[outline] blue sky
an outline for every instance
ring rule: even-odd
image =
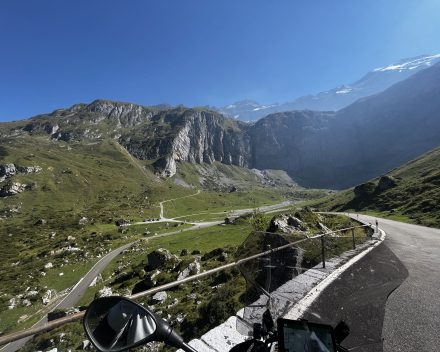
[[[371,69],[386,66],[401,59],[426,54],[440,54],[440,2],[436,0],[352,0],[228,1],[194,0],[66,1],[3,1],[0,5],[0,121],[18,120],[81,103],[89,103],[96,99],[108,99],[151,105],[166,102],[173,104],[222,106],[244,99],[252,99],[264,104],[289,101],[306,94],[315,93],[357,80]]]

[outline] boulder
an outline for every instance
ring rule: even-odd
[[[165,302],[165,301],[168,297],[167,293],[165,291],[162,291],[158,292],[150,299],[149,304],[155,305],[156,304],[161,304]]]
[[[182,250],[180,256],[186,256],[190,254],[189,250],[185,248],[185,249]]]
[[[102,278],[101,274],[99,275],[93,279],[93,280],[89,286],[90,287],[95,286],[100,283],[103,282],[103,278]]]
[[[223,252],[221,252],[223,253],[219,256],[218,261],[223,262],[225,262],[226,261],[228,256],[227,253]]]
[[[380,190],[385,190],[393,188],[393,187],[397,186],[396,182],[394,178],[390,176],[385,175],[380,178],[378,186]]]
[[[276,217],[272,219],[269,228],[270,232],[296,233],[307,233],[308,229],[301,220],[291,215],[280,214]]]
[[[144,281],[144,284],[150,287],[151,287],[155,286],[156,282],[156,280],[154,280],[155,277],[161,273],[161,272],[162,271],[158,270],[152,274],[147,275]]]
[[[28,291],[25,296],[26,298],[29,297],[37,296],[39,292],[37,291]]]
[[[15,175],[17,172],[16,168],[14,164],[3,164],[5,165],[0,165],[0,182],[2,182],[7,178],[9,178]]]
[[[161,248],[152,252],[147,255],[148,260],[148,264],[151,271],[165,264],[171,260],[174,260],[176,264],[180,262],[181,260],[176,256],[171,254],[167,249]]]
[[[171,326],[174,326],[183,321],[186,315],[181,314],[183,313],[178,313],[180,314],[175,318],[177,319],[172,320],[170,323]]]
[[[18,182],[10,182],[0,189],[0,197],[6,197],[16,195],[22,192],[26,189],[27,185],[28,184],[22,184]]]
[[[86,217],[82,217],[79,221],[79,225],[84,225],[88,223],[88,219]]]
[[[89,340],[84,340],[82,343],[81,349],[84,350],[89,348],[90,342]]]
[[[16,305],[16,301],[15,298],[11,298],[8,302],[9,304],[8,308],[9,310],[14,309]]]
[[[105,297],[112,296],[113,294],[111,288],[105,286],[100,290],[98,292],[98,297]]]
[[[42,298],[42,302],[44,306],[45,305],[49,304],[51,300],[55,298],[57,294],[57,291],[53,289],[50,289],[49,291],[48,289]]]
[[[22,305],[27,307],[31,306],[31,302],[27,299],[26,299],[22,301]]]
[[[189,264],[185,269],[180,272],[177,278],[177,281],[181,280],[191,275],[192,271],[193,273],[195,270],[198,275],[200,272],[200,266],[199,262],[195,261],[195,262]]]
[[[46,224],[46,220],[42,219],[38,220],[34,225],[42,225]]]
[[[50,262],[45,265],[44,266],[45,269],[52,268],[53,266],[54,265]]]
[[[359,198],[365,196],[367,196],[373,194],[376,188],[376,187],[375,183],[371,182],[366,182],[362,184],[357,186],[354,188],[355,198]]]

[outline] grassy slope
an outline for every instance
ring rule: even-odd
[[[237,248],[247,237],[253,229],[250,222],[243,218],[234,225],[218,226],[186,232],[175,236],[156,238],[134,245],[132,249],[120,255],[112,261],[102,274],[104,281],[94,287],[89,288],[77,305],[87,305],[94,299],[97,292],[105,286],[111,288],[114,293],[122,294],[132,291],[146,289],[142,284],[148,270],[148,261],[146,254],[158,248],[166,248],[182,260],[176,270],[171,270],[171,274],[164,274],[158,285],[175,280],[176,272],[181,270],[198,256],[202,257],[201,262],[201,271],[211,269],[233,261],[233,255]],[[245,282],[236,268],[227,270],[166,291],[169,296],[163,305],[156,305],[152,308],[168,321],[172,321],[180,314],[186,315],[184,321],[175,327],[184,337],[186,341],[195,337],[199,337],[210,329],[224,321],[230,316],[243,307],[244,302]],[[23,351],[32,351],[38,349],[45,340],[55,339],[55,346],[62,350],[75,349],[86,338],[83,334],[82,325],[78,322],[62,326],[52,331],[41,334],[35,339],[26,345]],[[326,215],[320,221],[336,230],[350,226],[352,220],[344,216]],[[305,222],[315,233],[317,216],[309,214],[302,217]],[[307,248],[315,260],[320,260],[320,247],[318,248]],[[183,249],[194,250],[201,250],[200,254],[194,255],[180,256]],[[350,236],[343,244],[345,250],[351,248],[352,240]],[[122,272],[128,273],[124,279],[119,281],[115,278]],[[59,343],[59,336],[61,332],[66,333],[65,342]],[[148,306],[149,297],[138,300]],[[330,253],[336,250],[328,247],[327,258],[331,257]],[[172,307],[168,307],[175,298],[179,303]],[[219,253],[228,253],[224,261]],[[360,231],[357,235],[365,236],[364,232]],[[163,350],[175,350],[165,346]],[[295,209],[291,209],[288,213],[295,213]],[[209,256],[214,250],[216,255]],[[217,285],[221,285],[216,289],[212,288]],[[159,268],[165,273],[164,267]]]
[[[440,178],[440,146],[407,163],[385,174],[395,179],[397,186],[387,190],[376,189],[372,194],[363,196],[355,199],[353,188],[339,192],[309,203],[309,204],[322,210],[360,212],[386,218],[433,227],[440,227],[440,194],[439,190]],[[380,177],[371,181],[374,185],[378,184]]]
[[[147,169],[142,171],[138,166],[144,162],[134,161],[112,140],[85,141],[78,143],[68,143],[61,141],[52,141],[46,136],[27,136],[18,138],[1,138],[0,164],[12,163],[22,166],[39,166],[43,169],[35,174],[17,175],[1,183],[0,188],[11,182],[34,184],[33,188],[18,195],[0,199],[0,239],[4,244],[0,249],[0,331],[6,333],[32,325],[37,316],[17,325],[17,319],[25,314],[30,316],[41,309],[40,295],[33,300],[31,307],[18,307],[8,311],[9,300],[19,294],[23,294],[27,287],[43,293],[49,289],[61,291],[75,284],[102,255],[130,240],[141,238],[146,229],[152,234],[174,231],[173,223],[166,229],[164,223],[130,226],[126,234],[119,232],[114,222],[121,217],[130,219],[134,222],[159,217],[159,201],[178,198],[174,201],[165,203],[165,217],[181,216],[183,220],[211,220],[225,217],[225,210],[244,208],[256,208],[263,205],[278,203],[284,200],[287,193],[281,189],[273,189],[255,181],[249,191],[202,193],[194,197],[177,199],[195,194],[196,190],[179,186],[170,179],[156,176]],[[249,170],[220,164],[214,166],[235,183],[246,182],[255,175]],[[77,252],[49,253],[66,245],[62,241],[81,249]],[[79,225],[79,221],[83,216],[88,219],[87,225]],[[43,225],[34,225],[39,218],[48,221]],[[55,266],[47,270],[42,269],[49,261]],[[18,266],[10,266],[18,262]]]

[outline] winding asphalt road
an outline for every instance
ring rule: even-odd
[[[405,281],[390,295],[386,304],[382,335],[384,339],[383,348],[384,352],[411,351],[440,351],[440,229],[436,229],[383,219],[378,219],[379,225],[387,234],[385,243],[403,264],[408,271],[409,275]],[[375,224],[376,218],[359,214],[359,219]]]
[[[75,305],[85,293],[91,283],[118,254],[135,243],[135,241],[118,248],[113,251],[102,258],[95,265],[74,287],[71,291],[53,310],[58,309],[67,309],[75,306]],[[148,237],[150,239],[174,235],[179,233],[207,227],[220,224],[224,221],[213,221],[215,222],[194,223],[195,226],[177,231]],[[32,336],[9,343],[0,350],[2,352],[17,352],[28,341],[32,338]],[[286,201],[276,205],[260,207],[260,211],[266,211],[284,207],[292,203]],[[173,221],[173,219],[169,219],[163,218],[163,204],[165,201],[160,203],[161,207],[161,221]],[[40,325],[47,322],[47,314],[41,320],[34,325]],[[253,209],[243,209],[238,211],[235,213],[240,214],[251,211]],[[200,191],[195,194],[190,196],[198,195]]]
[[[408,271],[408,276],[398,288],[391,293],[386,303],[382,334],[384,352],[411,351],[440,351],[440,229],[431,228],[378,218],[379,226],[388,234],[384,243],[400,261]],[[359,214],[359,219],[375,224],[376,218]],[[356,214],[351,216],[356,219]]]

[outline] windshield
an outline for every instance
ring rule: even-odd
[[[238,313],[237,330],[243,335],[252,336],[254,323],[264,324],[263,314],[268,310],[275,323],[278,318],[298,319],[305,318],[312,322],[330,324],[334,326],[341,320],[353,321],[352,313],[359,314],[362,304],[372,300],[384,298],[395,288],[396,281],[376,283],[363,274],[366,280],[353,286],[349,279],[357,277],[360,269],[354,265],[342,276],[338,277],[335,270],[348,263],[351,258],[373,246],[377,242],[369,237],[351,237],[351,231],[332,236],[307,238],[284,234],[254,231],[237,250],[235,258],[240,271],[246,279],[246,296],[244,309]],[[354,344],[368,344],[380,342],[380,335],[356,331]],[[370,292],[370,297],[365,297],[363,292]],[[371,272],[371,267],[367,267],[362,270]],[[352,306],[349,313],[344,307]],[[374,290],[378,284],[382,291]],[[305,306],[308,300],[313,303]],[[307,307],[307,313],[303,312]],[[371,324],[377,321],[373,319]]]

